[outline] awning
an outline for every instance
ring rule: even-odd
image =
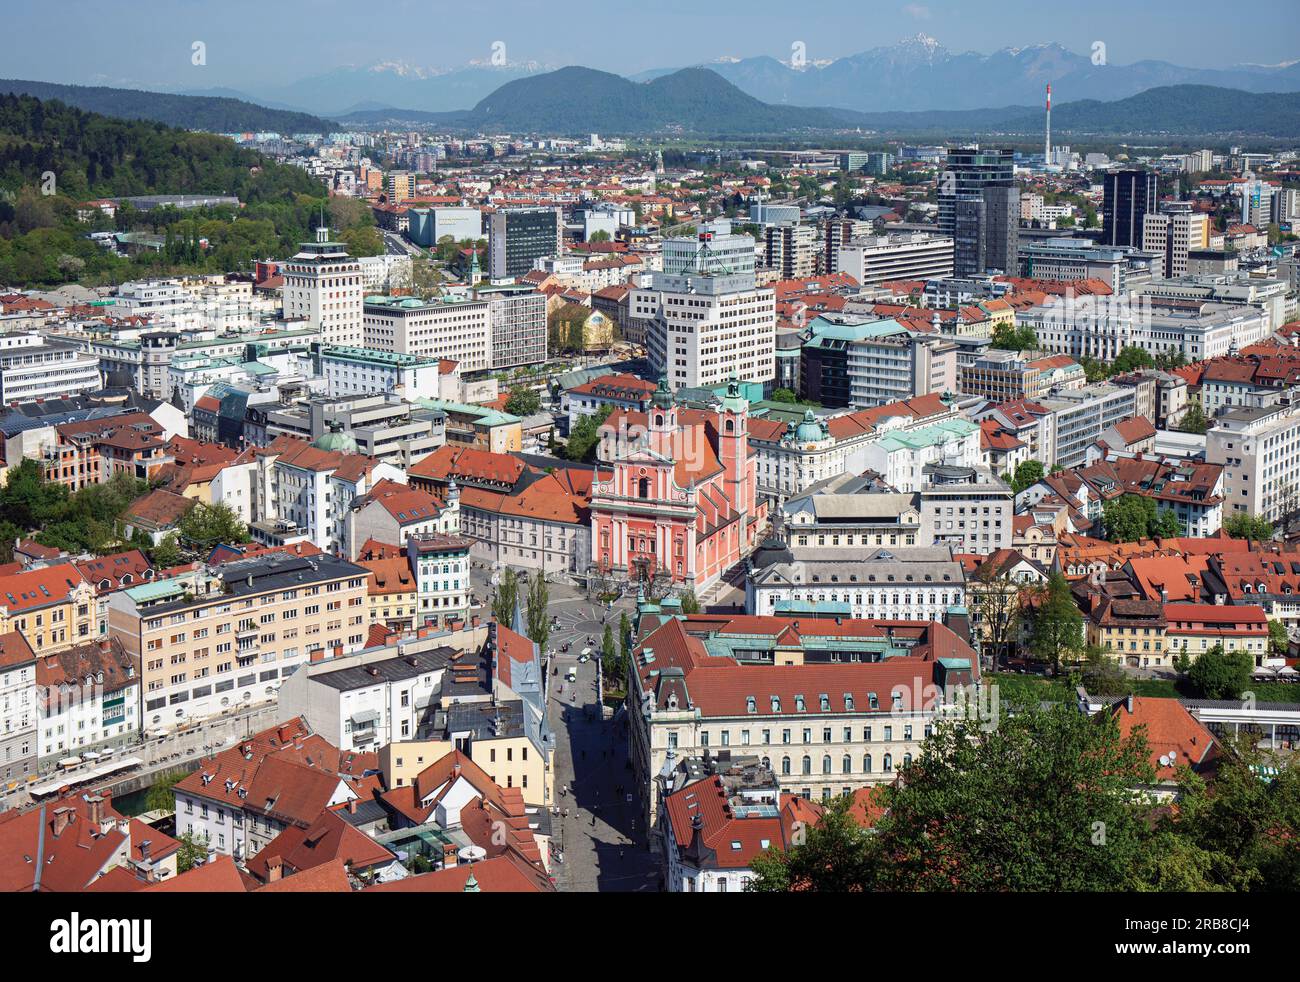
[[[354,725],[365,725],[375,723],[380,719],[380,715],[377,711],[371,710],[366,710],[354,714],[351,718]]]

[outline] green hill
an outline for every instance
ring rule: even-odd
[[[478,103],[466,116],[462,125],[497,131],[569,133],[598,132],[629,134],[678,131],[717,134],[767,134],[807,129],[830,129],[854,125],[855,114],[845,111],[768,105],[748,95],[709,69],[684,69],[642,84],[613,74],[580,67],[570,67],[509,82]]]
[[[308,237],[323,207],[329,207],[331,222],[359,255],[381,250],[368,209],[328,200],[325,188],[303,170],[277,163],[216,134],[188,132],[153,122],[109,118],[54,102],[8,94],[0,96],[0,286],[27,287],[78,281],[88,284],[111,283],[134,277],[180,272],[247,270],[253,259],[289,254]],[[78,221],[78,206],[89,198],[182,193],[236,195],[243,207],[185,210],[165,208],[143,213],[124,206],[112,220],[97,212],[89,223]],[[126,259],[86,237],[93,231],[138,231],[166,237],[166,249]],[[45,193],[49,175],[53,175],[52,194]]]
[[[119,118],[149,120],[176,127],[222,133],[257,132],[300,133],[316,132],[327,133],[337,131],[337,125],[309,114],[268,108],[234,98],[178,95],[119,88],[78,86],[25,80],[0,79],[0,92],[31,96],[43,100],[57,100],[79,109]]]

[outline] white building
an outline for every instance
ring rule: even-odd
[[[746,612],[759,616],[779,614],[803,605],[843,604],[844,616],[862,619],[944,622],[951,607],[965,607],[965,578],[961,563],[954,561],[949,546],[918,547],[866,548],[853,558],[839,550],[795,547],[791,551],[794,561],[779,561],[754,570],[746,580]]]
[[[287,319],[305,320],[309,326],[320,331],[323,341],[330,344],[360,346],[364,344],[362,309],[363,288],[360,261],[349,257],[345,244],[328,240],[328,228],[320,227],[314,243],[302,243],[299,252],[283,265],[283,316]]]
[[[1233,409],[1218,417],[1206,437],[1206,461],[1223,465],[1224,521],[1234,515],[1245,514],[1262,517],[1274,522],[1297,507],[1300,487],[1300,404],[1292,403],[1253,408]]]
[[[731,377],[751,382],[766,382],[775,378],[776,311],[774,290],[756,287],[754,241],[751,236],[731,234],[729,221],[722,220],[701,227],[697,237],[668,239],[663,244],[663,273],[653,273],[650,289],[634,289],[629,299],[630,317],[647,318],[646,341],[651,361],[667,377],[670,388],[723,386]]]
[[[321,349],[321,372],[327,382],[327,395],[332,398],[357,395],[364,396],[379,393],[399,393],[404,399],[438,398],[440,394],[440,363],[437,359],[364,348],[337,346],[326,346]]]
[[[837,271],[853,276],[863,288],[895,280],[920,280],[938,277],[952,277],[954,268],[954,241],[950,237],[915,231],[855,239],[838,248]]]
[[[359,345],[373,350],[434,359],[449,359],[459,362],[463,372],[483,371],[493,366],[491,318],[490,304],[483,300],[423,300],[412,297],[375,297],[366,298],[364,306],[364,343]]]
[[[49,339],[35,333],[0,333],[0,404],[72,397],[103,388],[98,359],[79,350],[76,345],[64,341]]]

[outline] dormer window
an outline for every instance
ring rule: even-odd
[[[821,711],[825,712],[830,710],[829,694],[821,694],[819,697]]]
[[[878,709],[878,698],[876,692],[868,692],[868,702],[869,708],[873,710]]]
[[[854,711],[854,696],[850,693],[844,693],[844,703],[846,711]]]
[[[806,712],[806,704],[803,695],[796,695],[796,712]]]
[[[752,714],[756,713],[756,700],[754,696],[746,696],[746,706],[748,714]]]
[[[777,696],[770,696],[771,709],[773,713],[780,713],[781,709],[780,698]]]

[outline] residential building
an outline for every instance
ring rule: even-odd
[[[812,545],[784,550],[764,549],[754,557],[746,584],[746,610],[754,614],[794,616],[806,611],[857,618],[909,621],[946,621],[951,609],[965,607],[965,579],[961,564],[955,561],[950,546],[867,547],[855,554]]]
[[[268,553],[254,558],[238,560],[113,593],[109,601],[109,633],[129,655],[140,660],[145,730],[165,729],[219,714],[235,707],[273,701],[281,679],[299,664],[364,647],[367,634],[367,570],[326,554],[309,557],[283,553]]]
[[[637,617],[637,640],[629,670],[629,699],[645,709],[629,718],[629,753],[643,820],[659,829],[661,787],[655,779],[679,758],[735,752],[757,755],[787,791],[815,800],[896,779],[896,771],[912,759],[945,705],[979,682],[977,657],[966,643],[942,625],[860,620],[813,615],[799,617],[671,616],[652,604],[643,606]]]
[[[58,652],[43,653],[36,659],[35,674],[38,713],[37,766],[42,773],[54,770],[62,759],[85,756],[92,760],[100,751],[137,745],[141,735],[139,659],[127,654],[118,640],[105,638],[85,642]]]
[[[328,396],[333,399],[388,393],[394,393],[411,400],[422,398],[437,398],[441,391],[442,359],[375,349],[330,345],[321,348],[319,355],[320,371],[326,380]]]
[[[60,339],[47,338],[37,333],[11,332],[0,334],[0,404],[8,405],[37,400],[65,399],[103,388],[98,359],[79,350],[76,345]]]
[[[1300,405],[1285,399],[1273,405],[1229,410],[1216,418],[1206,437],[1206,461],[1223,465],[1224,520],[1233,515],[1248,514],[1276,522],[1295,508],[1297,491],[1300,487]]]
[[[1166,653],[1171,660],[1184,655],[1193,661],[1217,645],[1222,645],[1225,654],[1240,651],[1250,655],[1255,665],[1262,665],[1269,651],[1268,615],[1259,607],[1196,603],[1171,603],[1163,605],[1167,621],[1166,636]]]
[[[354,499],[347,517],[347,555],[357,557],[364,543],[371,540],[404,547],[408,536],[426,533],[456,533],[459,529],[459,491],[451,487],[443,500],[436,499],[426,491],[388,478],[379,480],[364,494]]]
[[[0,776],[5,790],[10,790],[37,773],[37,727],[38,709],[35,684],[35,654],[21,630],[7,629],[0,636]]]
[[[363,340],[356,343],[369,349],[428,359],[448,359],[459,362],[463,371],[472,372],[487,370],[493,366],[491,307],[487,300],[423,299],[412,297],[374,297],[365,298],[363,317]]]

